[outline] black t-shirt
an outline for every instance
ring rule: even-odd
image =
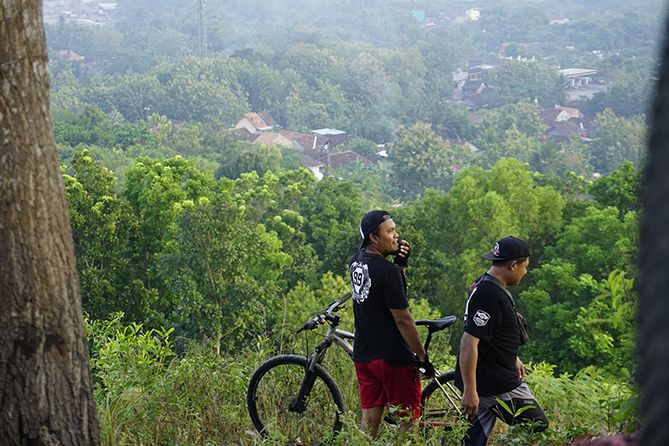
[[[355,322],[355,336],[353,358],[355,362],[366,362],[377,359],[383,359],[390,364],[395,366],[410,365],[413,360],[413,354],[403,339],[390,310],[407,308],[406,287],[404,277],[400,269],[381,255],[360,251],[352,257],[349,268],[349,275],[351,284]]]
[[[489,396],[507,392],[519,386],[521,382],[517,375],[516,362],[518,351],[520,334],[513,301],[500,286],[488,279],[479,281],[471,291],[465,309],[465,322],[464,331],[479,339],[478,350],[478,358],[476,371],[477,391],[479,396]],[[462,390],[463,386],[458,357],[455,380],[457,386]]]

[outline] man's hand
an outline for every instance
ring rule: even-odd
[[[478,412],[479,401],[479,397],[476,391],[468,391],[466,388],[462,396],[462,405],[463,411],[469,419],[474,419]]]
[[[422,373],[424,377],[429,379],[434,377],[436,373],[435,368],[427,356],[426,356],[424,361],[420,361],[420,359],[416,356],[416,368]]]
[[[408,268],[408,259],[410,255],[410,245],[408,241],[404,240],[399,240],[399,249],[394,259],[394,263],[401,268]]]
[[[522,362],[518,356],[516,359],[516,364],[517,374],[521,382],[524,378],[526,374],[525,366]]]

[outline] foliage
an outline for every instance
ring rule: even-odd
[[[87,106],[81,114],[71,115],[62,120],[54,123],[54,132],[58,141],[73,146],[80,144],[95,145],[102,145],[110,148],[119,147],[126,149],[132,145],[149,145],[155,143],[147,126],[141,122],[126,122],[122,116],[109,116],[96,107]]]
[[[570,259],[576,266],[576,273],[590,272],[596,277],[602,277],[614,269],[629,270],[633,267],[636,255],[637,214],[632,211],[628,212],[621,221],[617,209],[610,207],[599,209],[595,207],[588,207],[583,216],[575,218],[565,227],[554,248],[550,248],[550,255],[561,258]]]
[[[435,101],[425,104],[429,108],[424,111],[425,115],[424,120],[433,124],[435,130],[441,135],[445,137],[460,140],[470,140],[474,138],[475,134],[475,127],[469,113],[463,105],[444,101]]]
[[[281,151],[278,147],[268,146],[263,146],[243,141],[237,141],[229,137],[224,139],[221,149],[220,164],[215,174],[218,178],[223,177],[234,179],[245,173],[254,171],[261,175],[269,171],[277,172],[281,170]]]
[[[599,178],[589,187],[589,191],[593,196],[594,199],[603,205],[618,208],[621,218],[630,211],[640,211],[641,205],[640,206],[641,176],[639,170],[635,168],[630,161],[625,161],[617,170],[606,176]]]
[[[590,366],[595,366],[604,373],[628,379],[634,372],[634,322],[636,315],[636,294],[632,291],[633,280],[626,278],[622,271],[614,271],[607,277],[598,282],[588,275],[574,276],[574,265],[568,262],[543,265],[537,273],[538,277],[537,284],[521,294],[520,305],[527,309],[528,316],[535,321],[531,328],[531,341],[525,349],[529,357],[539,360],[554,359],[562,371],[576,372]],[[557,286],[546,286],[549,280],[554,280]]]
[[[251,333],[264,332],[275,316],[274,310],[278,293],[277,280],[290,260],[288,255],[280,251],[281,243],[274,233],[267,232],[263,225],[251,223],[243,210],[228,196],[221,194],[213,200],[203,198],[193,203],[187,203],[179,220],[175,246],[168,247],[159,262],[160,276],[165,287],[165,313],[169,314],[173,325],[180,328],[183,334],[198,337],[204,336],[232,346]]]
[[[193,345],[180,357],[172,357],[170,332],[147,331],[136,325],[122,326],[119,314],[109,320],[89,323],[88,333],[93,346],[93,376],[97,383],[96,392],[103,443],[118,446],[140,444],[274,444],[271,439],[264,442],[253,429],[246,413],[245,394],[248,379],[255,367],[274,353],[275,343],[266,338],[256,338],[233,356],[216,354],[208,344]],[[551,426],[547,432],[532,436],[520,427],[506,427],[500,422],[490,441],[508,444],[562,444],[585,434],[603,434],[634,428],[635,413],[629,411],[633,390],[627,384],[602,375],[593,369],[574,375],[554,375],[554,366],[541,363],[528,365],[527,381],[549,418]],[[462,425],[450,431],[429,429],[400,435],[396,426],[384,424],[378,439],[373,440],[358,429],[358,399],[353,368],[349,358],[334,353],[327,357],[325,365],[335,378],[343,393],[347,410],[344,415],[345,427],[334,443],[340,445],[358,444],[371,445],[412,442],[429,445],[459,444],[466,425]]]
[[[550,187],[536,186],[527,166],[511,159],[505,159],[488,172],[478,168],[465,169],[457,176],[453,186],[447,195],[432,193],[416,204],[417,210],[411,225],[419,229],[426,244],[423,252],[416,250],[416,257],[424,258],[429,277],[438,278],[426,283],[426,287],[415,291],[428,298],[447,314],[458,312],[464,303],[465,292],[474,279],[483,272],[483,264],[478,260],[481,254],[490,250],[496,240],[505,235],[513,234],[531,241],[535,255],[540,255],[543,250],[541,242],[561,228],[564,202],[560,195]]]
[[[644,124],[638,120],[628,120],[618,117],[610,109],[606,109],[595,117],[595,136],[591,148],[593,165],[600,172],[609,173],[619,168],[623,162],[630,161],[637,166],[641,165],[645,157],[645,139],[646,129]]]
[[[637,66],[624,66],[616,69],[610,74],[613,79],[603,99],[603,106],[612,110],[616,115],[631,118],[635,116],[646,114],[650,103],[651,91],[651,73],[641,69]]]
[[[167,363],[174,355],[169,338],[174,329],[160,330],[154,329],[144,330],[141,324],[133,323],[126,325],[122,324],[123,313],[113,313],[109,320],[93,321],[88,323],[88,331],[92,344],[91,365],[96,381],[95,391],[98,396],[103,394],[107,397],[115,398],[124,392],[136,387],[150,386],[158,375],[161,368],[165,367]]]
[[[540,152],[542,146],[538,138],[543,134],[544,126],[539,114],[539,107],[529,102],[519,102],[514,104],[509,104],[483,111],[480,115],[480,120],[475,127],[474,142],[475,146],[482,150],[481,159],[477,161],[484,166],[491,166],[504,157],[517,157],[526,162],[532,161]]]
[[[517,445],[535,444],[542,445],[565,444],[585,434],[596,436],[618,432],[627,429],[635,429],[639,416],[629,409],[630,399],[633,407],[634,389],[624,382],[612,381],[608,376],[598,373],[594,368],[574,375],[562,374],[555,377],[554,366],[546,363],[526,364],[528,385],[546,413],[549,423],[549,429],[541,433],[533,433],[522,426],[501,427],[494,438],[502,444]]]
[[[174,360],[169,337],[171,331],[143,330],[140,325],[121,326],[117,316],[109,321],[92,323],[88,329],[94,348],[92,356],[93,376],[96,381],[96,397],[103,444],[111,445],[162,444],[214,444],[215,440],[235,441],[248,423],[243,402],[243,391],[252,368],[255,356],[251,350],[245,362],[214,354],[206,346],[192,347],[185,356]]]
[[[594,366],[613,375],[623,375],[631,374],[635,369],[635,347],[634,324],[637,312],[637,297],[633,289],[634,280],[625,278],[625,274],[620,271],[614,271],[603,281],[602,291],[586,306],[579,308],[576,320],[566,326],[567,330],[571,334],[568,341],[569,347],[575,351],[590,367]]]
[[[73,157],[73,177],[66,177],[84,298],[87,310],[98,319],[123,309],[128,321],[142,321],[153,329],[166,324],[175,328],[181,339],[215,339],[225,350],[240,344],[249,333],[271,333],[279,323],[282,338],[305,317],[301,305],[287,302],[311,301],[315,289],[330,287],[343,295],[343,283],[319,284],[323,277],[343,274],[347,260],[360,243],[356,228],[363,209],[360,190],[352,184],[330,178],[317,183],[306,170],[264,175],[243,174],[237,179],[216,181],[181,158],[158,161],[142,159],[130,170],[123,195],[117,195],[113,175],[93,160],[90,151]],[[635,277],[637,213],[590,202],[588,206],[570,207],[569,220],[562,220],[567,201],[551,186],[545,186],[529,172],[528,166],[509,159],[500,162],[488,172],[476,167],[462,170],[448,193],[430,190],[423,198],[393,211],[402,237],[411,241],[410,295],[424,300],[444,314],[459,314],[470,282],[483,272],[484,265],[477,259],[503,234],[514,234],[530,240],[535,266],[520,291],[519,305],[528,313],[534,336],[527,349],[531,358],[557,361],[561,370],[576,371],[606,356],[590,356],[576,334],[586,325],[584,314],[600,314],[602,306],[598,301],[614,286],[605,281],[612,270],[624,271],[627,277]],[[616,174],[596,181],[591,188],[603,204],[625,203],[635,209],[634,174],[629,165]],[[630,324],[603,323],[598,346],[629,352]],[[575,339],[564,349],[564,332]],[[594,304],[589,313],[578,312]],[[449,341],[457,347],[456,335]]]
[[[62,160],[84,306],[96,322],[98,399],[107,444],[257,444],[262,440],[249,430],[241,392],[254,366],[275,351],[303,351],[303,340],[289,336],[308,314],[344,293],[346,260],[359,247],[358,222],[366,209],[390,209],[402,236],[413,243],[408,288],[414,317],[461,314],[469,284],[488,267],[479,258],[501,236],[514,234],[530,241],[532,269],[514,294],[530,322],[531,340],[521,354],[572,374],[555,377],[551,366],[536,365],[528,379],[552,421],[552,430],[535,438],[515,429],[497,431],[499,444],[556,444],[579,436],[625,429],[635,391],[627,386],[635,372],[632,356],[640,182],[644,153],[646,103],[658,24],[657,4],[636,5],[633,12],[623,1],[516,4],[483,0],[479,22],[420,22],[405,1],[349,3],[242,0],[206,2],[207,46],[198,58],[197,14],[184,14],[182,2],[149,0],[122,5],[107,27],[82,27],[63,21],[48,26],[54,130]],[[291,148],[263,147],[234,139],[227,130],[247,111],[270,112],[280,127],[307,132],[319,127],[338,127],[352,135],[352,143],[333,150],[354,150],[368,157],[376,156],[377,144],[387,143],[389,159],[373,166],[356,165],[328,171],[326,180],[318,181],[302,165],[299,152]],[[541,108],[565,103],[565,82],[555,67],[584,66],[596,68],[608,90],[577,106],[593,121],[591,139],[545,142]],[[472,54],[496,66],[485,74],[484,108],[476,110],[451,101],[452,73]],[[355,378],[347,358],[334,354],[327,358],[350,406],[340,444],[381,444],[395,439],[398,433],[389,426],[377,442],[358,432]],[[437,339],[431,356],[451,368],[461,328]],[[428,18],[456,17],[462,13],[454,3],[438,0],[423,7]],[[438,437],[405,435],[400,441],[440,444]],[[566,8],[574,13],[569,23],[547,25]],[[82,64],[57,54],[67,48],[86,56]],[[501,63],[491,55],[499,52],[531,59]],[[120,349],[130,355],[125,365],[116,362]],[[172,350],[184,353],[168,364]]]
[[[83,305],[93,318],[105,318],[115,311],[125,311],[131,320],[141,320],[146,303],[132,292],[133,284],[125,280],[134,267],[130,257],[131,248],[130,241],[138,235],[138,223],[127,202],[116,195],[116,180],[111,172],[94,161],[89,152],[85,150],[76,154],[72,161],[73,176],[65,174],[65,188],[70,210],[70,217],[80,280]]]
[[[490,72],[485,79],[490,88],[484,90],[484,96],[491,105],[497,106],[516,102],[520,100],[530,101],[536,99],[544,106],[550,106],[563,103],[566,95],[566,82],[556,67],[551,67],[540,62],[510,62]]]
[[[358,227],[360,219],[365,211],[361,205],[361,191],[351,183],[339,182],[331,177],[317,183],[309,196],[303,196],[300,203],[305,221],[307,240],[313,247],[316,253],[323,263],[323,270],[341,273],[348,264],[348,259],[359,246],[360,242]]]
[[[425,188],[437,188],[443,190],[448,189],[452,171],[452,167],[455,157],[450,146],[445,142],[434,132],[429,124],[418,123],[408,128],[402,127],[398,129],[396,139],[389,151],[389,160],[392,164],[393,178],[399,197],[412,198],[420,195]]]
[[[183,159],[140,160],[129,173],[125,193],[116,196],[114,177],[84,152],[73,157],[73,177],[66,177],[80,259],[91,266],[81,266],[85,304],[103,318],[133,301],[133,312],[96,327],[104,336],[93,343],[98,400],[105,438],[111,444],[233,441],[254,444],[261,440],[249,430],[241,392],[258,358],[248,340],[262,332],[273,340],[260,343],[263,359],[272,352],[304,352],[303,340],[289,336],[312,312],[345,293],[348,284],[339,274],[359,242],[355,227],[362,212],[360,193],[352,184],[331,179],[317,182],[304,170],[265,175],[243,174],[237,179],[215,181]],[[498,430],[499,441],[556,444],[586,433],[605,433],[627,428],[633,392],[626,385],[635,371],[624,366],[632,361],[635,302],[630,275],[637,215],[591,202],[563,223],[564,198],[551,186],[542,186],[524,163],[505,159],[489,171],[473,168],[463,170],[447,193],[430,190],[424,197],[393,212],[403,238],[411,239],[413,251],[409,279],[412,311],[416,318],[434,318],[441,314],[459,314],[468,283],[483,270],[478,258],[502,234],[513,233],[529,239],[539,265],[528,275],[526,290],[519,293],[518,304],[531,322],[531,340],[522,355],[556,362],[560,369],[573,372],[590,367],[575,378],[546,376],[530,384],[549,414],[553,429],[532,439],[518,429]],[[356,418],[357,397],[354,376],[348,357],[335,350],[326,363],[346,393],[349,421]],[[613,192],[595,192],[605,205],[625,197],[620,203],[635,203],[626,185],[635,179],[628,166],[615,179]],[[448,343],[457,344],[458,328],[451,335],[436,339],[430,354],[442,369],[454,366]],[[586,395],[586,403],[601,408],[598,417],[584,417],[568,403],[574,394]],[[580,377],[605,375],[613,386],[593,402],[587,388],[601,386],[601,379]],[[353,424],[342,433],[341,441],[367,441]],[[187,354],[166,366],[174,345]],[[174,340],[158,327],[161,320],[173,327]],[[421,442],[440,444],[435,436],[421,432]],[[127,364],[116,363],[118,350],[130,355]],[[380,438],[394,437],[397,433],[388,427]],[[352,316],[347,312],[344,327],[351,330]],[[115,207],[95,205],[100,200],[115,203]],[[121,325],[127,318],[147,322]],[[104,287],[97,278],[109,278]],[[127,290],[115,296],[114,289]]]

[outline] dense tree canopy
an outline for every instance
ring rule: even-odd
[[[566,91],[566,81],[560,74],[557,68],[549,66],[539,62],[531,62],[511,62],[491,71],[486,79],[491,88],[484,90],[484,96],[490,105],[497,106],[516,102],[520,100],[532,101],[536,99],[540,104],[547,106],[564,103]]]

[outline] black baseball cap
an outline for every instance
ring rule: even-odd
[[[508,236],[497,241],[492,252],[481,256],[482,259],[487,260],[509,260],[530,257],[529,245],[523,240],[512,236]]]
[[[389,219],[392,218],[386,211],[382,210],[373,210],[366,213],[362,218],[360,224],[360,233],[362,237],[362,241],[361,248],[365,246],[367,241],[368,236],[376,230],[380,224]]]

